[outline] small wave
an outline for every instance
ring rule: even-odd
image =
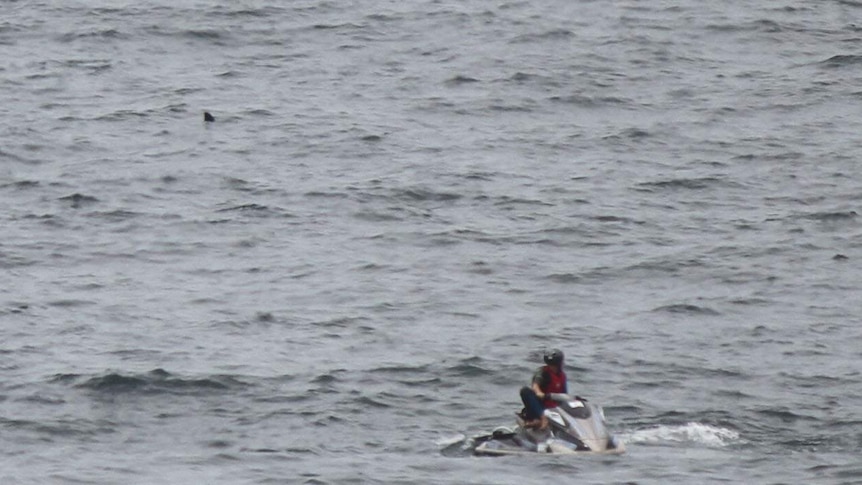
[[[445,84],[449,86],[455,86],[467,84],[479,83],[480,81],[479,79],[468,76],[458,75],[446,81]]]
[[[85,306],[95,305],[97,303],[89,300],[69,299],[62,299],[60,300],[54,300],[47,303],[48,306],[59,308],[73,308]]]
[[[840,221],[853,220],[858,217],[858,212],[851,210],[847,211],[823,212],[812,213],[805,216],[805,218],[824,222],[836,222]]]
[[[720,178],[712,177],[702,177],[700,178],[683,178],[641,183],[636,186],[638,190],[648,191],[685,189],[690,190],[697,190],[710,188],[725,183]]]
[[[542,80],[546,78],[539,75],[521,72],[517,72],[509,78],[509,80],[518,83],[522,83],[531,81],[536,80]]]
[[[583,281],[582,277],[578,275],[570,273],[557,273],[547,276],[546,278],[556,283],[569,284],[579,283]]]
[[[593,97],[575,94],[576,95],[562,96],[553,96],[547,99],[552,102],[563,104],[569,104],[584,108],[598,108],[608,106],[620,106],[632,102],[623,98],[613,97]]]
[[[689,304],[673,304],[659,307],[653,310],[655,312],[665,312],[679,314],[706,315],[713,316],[721,315],[718,311],[705,307]]]
[[[84,419],[66,419],[39,421],[31,420],[9,419],[0,417],[0,428],[11,431],[19,430],[32,432],[38,434],[50,437],[86,437],[104,434],[114,433],[116,430],[116,425],[108,421],[92,421]]]
[[[289,447],[287,448],[241,448],[239,451],[246,453],[278,453],[299,454],[306,454],[317,455],[320,453],[315,448],[295,447]],[[221,447],[219,442],[215,441],[215,446],[209,446],[215,448]]]
[[[277,6],[253,7],[237,6],[235,11],[233,5],[215,7],[208,11],[206,15],[214,17],[237,18],[249,17],[258,18],[266,18],[271,16],[283,14],[284,9]]]
[[[419,388],[426,389],[430,386],[436,386],[444,384],[443,380],[438,378],[426,378],[428,379],[413,380],[395,379],[398,383],[408,387],[415,387]]]
[[[369,210],[363,210],[353,214],[353,217],[360,220],[372,222],[398,222],[403,220],[402,218],[395,215],[382,213]]]
[[[362,396],[356,400],[356,404],[362,409],[369,408],[391,408],[392,405],[381,400],[376,399],[366,396]]]
[[[403,16],[396,14],[391,14],[376,13],[365,16],[365,18],[369,20],[380,22],[394,22],[403,20],[404,18]]]
[[[566,40],[574,36],[574,34],[571,30],[565,29],[554,29],[544,32],[521,35],[512,40],[513,43],[527,43],[541,41],[551,41]]]
[[[690,268],[698,268],[705,267],[704,263],[696,259],[678,261],[674,260],[663,260],[647,261],[625,268],[625,272],[646,272],[651,273],[653,272],[671,274],[675,274]]]
[[[38,187],[41,184],[37,181],[23,180],[24,181],[13,182],[2,184],[0,184],[0,189],[11,188],[20,190]],[[0,156],[2,156],[3,152],[0,152]]]
[[[464,179],[470,180],[489,181],[493,180],[497,174],[497,172],[472,171],[464,175]]]
[[[511,112],[518,113],[516,112],[528,113],[534,111],[534,103],[531,101],[524,101],[523,104],[511,104],[502,100],[496,100],[487,107],[490,111],[497,112],[502,112],[506,113]]]
[[[310,191],[302,195],[307,198],[318,198],[341,199],[345,199],[350,197],[347,193],[339,192]]]
[[[622,437],[623,441],[627,444],[689,443],[714,447],[723,447],[740,440],[740,434],[733,430],[694,422],[690,422],[684,425],[670,426],[661,426],[632,432]]]
[[[116,122],[135,119],[145,118],[151,115],[147,113],[126,109],[121,109],[113,112],[101,115],[94,118],[95,121],[101,121]]]
[[[84,195],[79,193],[75,193],[68,196],[62,197],[59,200],[66,202],[70,204],[72,208],[79,208],[85,205],[97,203],[100,200],[95,197]]]
[[[771,303],[771,301],[767,299],[761,298],[739,298],[731,300],[730,299],[730,303],[735,305],[754,306],[765,306]]]
[[[821,66],[829,68],[839,68],[858,65],[862,64],[862,55],[836,55],[819,63]]]
[[[493,374],[493,371],[480,366],[481,359],[476,357],[462,360],[459,364],[447,368],[448,374],[458,377],[473,377],[484,376]]]
[[[799,413],[795,413],[787,409],[764,409],[757,411],[757,414],[766,419],[776,420],[785,423],[793,423],[801,421],[806,421],[815,422],[819,420],[812,416]]]
[[[414,366],[404,365],[394,365],[390,366],[385,366],[372,369],[369,371],[373,373],[394,374],[402,374],[410,376],[413,376],[428,372],[429,368],[425,365]]]
[[[750,32],[779,33],[788,30],[793,31],[798,29],[794,26],[788,25],[784,25],[769,19],[761,19],[745,23],[723,24],[708,25],[706,29],[718,32],[727,32],[731,33],[740,32]]]
[[[335,383],[339,381],[339,379],[336,375],[330,374],[322,374],[315,377],[311,380],[312,383],[317,384],[323,385]]]
[[[652,136],[652,133],[643,129],[632,127],[634,128],[627,128],[616,134],[609,135],[604,137],[604,139],[609,140],[625,139],[636,140],[647,138]]]
[[[311,322],[311,324],[318,327],[327,328],[349,328],[358,326],[367,319],[363,317],[340,317],[332,319]]]
[[[19,267],[23,267],[35,265],[37,261],[29,260],[20,256],[7,254],[0,252],[0,268],[5,269],[9,269]]]
[[[248,203],[250,204],[245,204],[219,209],[215,212],[250,212],[267,211],[271,210],[267,206],[254,203]]]
[[[237,78],[242,77],[242,74],[240,72],[233,70],[229,70],[223,72],[216,75],[216,77],[224,79]],[[248,112],[245,113],[248,114]]]
[[[364,28],[364,26],[357,24],[353,23],[325,24],[322,23],[318,24],[314,24],[311,28],[315,30],[360,30]]]
[[[182,35],[191,38],[198,39],[213,40],[217,40],[224,39],[228,37],[227,33],[218,31],[213,29],[191,29],[182,33]]]
[[[62,62],[63,65],[72,69],[79,69],[87,72],[91,74],[97,74],[112,68],[111,62],[107,60],[89,59],[73,59]]]
[[[216,210],[217,213],[236,213],[251,217],[281,217],[290,218],[294,216],[280,208],[272,208],[268,206],[254,203],[249,203],[236,206],[227,207]]]
[[[202,41],[216,45],[224,45],[231,39],[232,35],[228,32],[211,29],[174,29],[155,25],[146,29],[146,33],[157,36],[180,38],[190,39],[194,41]]]
[[[503,196],[494,201],[494,205],[498,207],[514,206],[518,205],[537,206],[553,207],[554,204],[540,200],[523,198],[519,198],[507,196]]]
[[[107,39],[128,39],[130,36],[112,28],[80,32],[71,32],[60,35],[57,40],[62,43],[68,43],[80,39],[88,38]]]
[[[419,188],[414,188],[397,191],[395,195],[400,199],[407,199],[417,201],[426,201],[443,202],[454,201],[462,198],[461,194],[446,192],[440,192]]]
[[[230,377],[203,378],[199,379],[185,379],[174,376],[168,372],[161,369],[156,369],[145,374],[139,375],[126,375],[118,373],[113,373],[90,378],[75,386],[80,388],[111,395],[140,393],[149,394],[193,394],[205,391],[225,390],[239,383]],[[66,381],[79,378],[73,375],[63,375],[54,379],[58,381]]]
[[[28,159],[19,155],[0,149],[0,158],[13,161],[15,162],[31,164],[36,164],[40,162],[34,160]]]
[[[112,222],[121,222],[142,216],[143,214],[136,212],[117,209],[119,210],[104,212],[95,212],[87,215],[88,217],[106,220]]]

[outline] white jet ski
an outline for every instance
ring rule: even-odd
[[[543,453],[566,454],[620,454],[625,452],[624,444],[609,432],[606,426],[602,408],[589,402],[585,399],[564,394],[549,394],[551,398],[558,403],[558,407],[546,409],[544,413],[548,420],[549,425],[547,429],[543,430],[526,427],[523,419],[519,415],[515,429],[497,428],[491,435],[474,438],[479,444],[474,450],[475,455],[495,456]]]

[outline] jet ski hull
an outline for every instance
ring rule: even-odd
[[[548,445],[546,451],[530,450],[514,443],[502,445],[498,442],[486,442],[481,444],[474,449],[474,454],[478,456],[532,456],[540,454],[571,455],[619,455],[625,453],[625,447],[621,443],[615,448],[610,448],[600,451],[585,450],[579,451],[566,446],[552,443]]]
[[[582,398],[561,394],[550,395],[558,403],[558,407],[545,410],[545,417],[549,425],[546,429],[540,430],[528,426],[519,415],[515,429],[502,427],[495,430],[492,434],[474,439],[478,444],[474,449],[474,454],[482,456],[494,456],[548,454],[609,455],[625,453],[624,444],[611,434],[606,427],[602,409]]]

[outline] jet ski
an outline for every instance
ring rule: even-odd
[[[490,456],[519,455],[541,453],[568,454],[620,454],[625,452],[624,444],[609,432],[606,426],[602,408],[580,397],[574,397],[567,394],[548,394],[559,406],[544,410],[549,426],[543,430],[527,426],[522,416],[517,417],[515,429],[503,427],[495,429],[490,435],[474,438],[475,442],[479,443],[474,450],[475,455]]]

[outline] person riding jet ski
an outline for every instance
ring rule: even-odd
[[[525,422],[526,427],[544,429],[548,428],[548,419],[544,413],[545,409],[557,407],[557,403],[548,394],[568,394],[567,378],[563,369],[564,355],[561,350],[554,349],[545,353],[543,359],[546,365],[540,368],[535,374],[530,387],[523,387],[520,392],[524,407],[520,415]]]

